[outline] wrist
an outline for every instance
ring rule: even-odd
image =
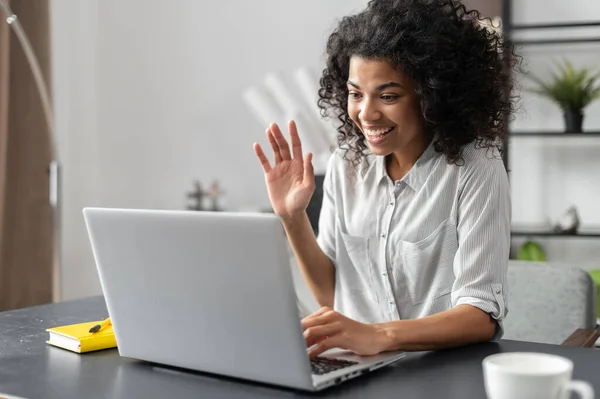
[[[378,323],[373,325],[376,331],[376,340],[378,343],[379,348],[381,348],[380,352],[383,352],[397,350],[399,345],[397,339],[396,329],[393,323]]]
[[[298,211],[288,214],[279,215],[280,218],[282,222],[286,228],[298,225],[303,222],[305,217],[307,217],[306,212],[304,211]]]

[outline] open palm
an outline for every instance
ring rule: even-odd
[[[314,173],[311,161],[313,155],[309,152],[304,160],[301,143],[294,120],[290,121],[288,127],[292,146],[291,151],[288,143],[277,125],[272,123],[266,131],[266,135],[273,150],[275,163],[272,167],[258,142],[254,144],[254,150],[263,168],[270,201],[276,214],[281,217],[292,217],[305,210],[308,205],[315,188]]]

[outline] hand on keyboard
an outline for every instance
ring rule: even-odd
[[[302,324],[304,331],[304,337],[307,344],[309,355],[311,359],[330,349],[335,348],[347,349],[359,355],[374,355],[387,350],[388,342],[388,337],[379,324],[367,324],[356,321],[344,316],[328,307],[324,307],[303,319]]]

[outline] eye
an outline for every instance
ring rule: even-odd
[[[383,95],[382,94],[381,99],[387,102],[395,101],[399,96],[395,95]]]
[[[354,92],[349,92],[348,96],[350,99],[357,100],[361,98],[361,94]]]

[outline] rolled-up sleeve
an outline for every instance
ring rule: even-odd
[[[459,186],[457,224],[458,246],[453,265],[455,277],[451,298],[453,306],[467,304],[478,308],[492,316],[499,323],[493,340],[501,339],[503,333],[502,322],[508,311],[506,277],[510,246],[510,233],[511,205],[508,179],[502,160],[494,158],[485,158],[475,164],[464,168]]]

